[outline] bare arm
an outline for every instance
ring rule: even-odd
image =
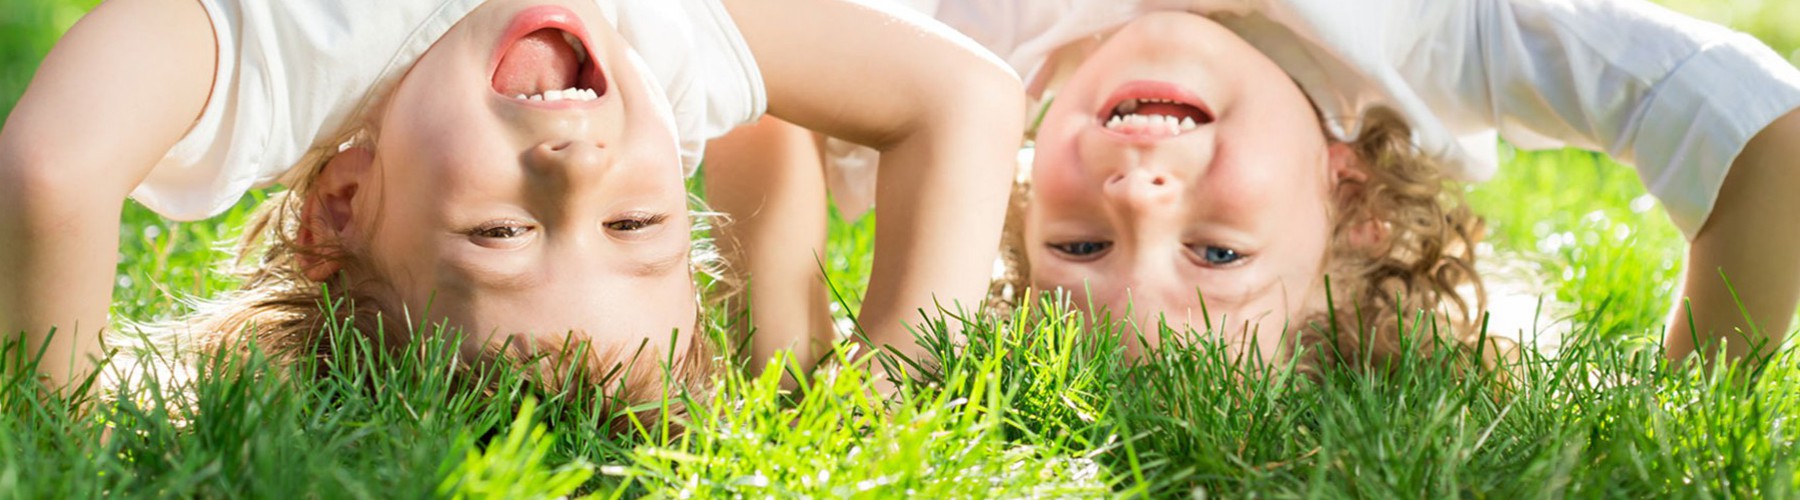
[[[1001,63],[941,26],[908,22],[876,7],[838,0],[726,0],[726,4],[751,47],[769,89],[770,113],[795,124],[882,150],[878,178],[876,239],[871,284],[858,321],[875,347],[891,346],[906,352],[917,351],[906,325],[920,321],[919,310],[935,313],[937,306],[975,308],[983,300],[997,251],[1014,162],[1025,115],[1022,85]]]
[[[1685,359],[1701,347],[1703,356],[1711,355],[1725,341],[1727,360],[1771,353],[1785,337],[1800,299],[1800,194],[1800,118],[1800,109],[1783,116],[1758,134],[1734,161],[1709,218],[1691,243],[1682,294],[1692,304],[1678,303],[1674,309],[1665,341],[1666,353],[1673,360]],[[1760,351],[1751,352],[1761,342]]]
[[[93,368],[93,358],[100,354],[99,332],[106,326],[118,240],[119,216],[124,199],[199,115],[210,92],[216,50],[210,24],[200,6],[190,0],[112,0],[100,6],[71,29],[48,55],[0,133],[0,333],[8,340],[23,338],[32,354],[50,340],[38,373],[60,388],[80,379]]]
[[[748,321],[734,322],[738,335],[750,334],[747,369],[759,374],[777,351],[788,350],[803,373],[811,369],[814,361],[829,353],[837,339],[829,308],[831,301],[818,264],[825,255],[828,209],[825,174],[818,143],[813,132],[766,115],[758,123],[744,126],[708,143],[704,173],[707,204],[730,215],[730,222],[714,228],[713,235],[721,253],[731,264],[725,269],[747,294],[732,295],[725,305],[729,314],[748,314]]]

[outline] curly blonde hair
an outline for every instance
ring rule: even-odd
[[[194,311],[181,318],[140,328],[122,342],[125,365],[135,370],[168,369],[149,366],[147,355],[190,361],[195,354],[260,355],[279,367],[328,367],[322,362],[335,354],[335,345],[327,335],[336,325],[363,335],[389,356],[419,355],[419,340],[405,314],[381,300],[384,283],[353,276],[372,276],[357,255],[336,246],[302,244],[299,235],[308,192],[327,161],[317,159],[287,190],[274,193],[257,208],[236,244],[238,257],[225,272],[239,276],[241,287],[211,299],[193,301]],[[668,378],[644,375],[661,374],[660,359],[639,346],[599,347],[580,330],[558,339],[508,339],[497,345],[483,346],[481,359],[459,359],[460,374],[497,363],[517,365],[532,385],[540,391],[602,397],[609,412],[664,396],[664,387],[680,387],[704,402],[713,377],[722,367],[702,318],[697,316],[688,349],[669,357]],[[695,241],[690,263],[696,273],[716,274],[716,257],[704,239]],[[334,261],[346,270],[323,282],[307,279],[302,262],[315,259]],[[617,430],[623,425],[622,419],[609,423]],[[704,231],[704,223],[695,223],[696,231]]]
[[[1361,136],[1349,145],[1367,177],[1341,181],[1330,209],[1332,232],[1323,268],[1329,281],[1329,308],[1306,316],[1293,340],[1314,354],[1300,360],[1303,370],[1327,363],[1384,366],[1409,347],[1430,355],[1438,347],[1451,347],[1466,352],[1481,352],[1483,366],[1491,366],[1505,354],[1504,345],[1491,340],[1483,347],[1477,322],[1485,309],[1485,290],[1475,270],[1475,247],[1483,235],[1483,222],[1468,208],[1458,184],[1446,178],[1438,161],[1418,149],[1411,141],[1411,129],[1391,110],[1377,109],[1367,114]],[[987,308],[995,312],[1013,310],[1029,297],[1031,268],[1024,233],[1024,219],[1031,196],[1029,166],[1021,166],[1011,197],[1001,247],[1002,271],[991,284]],[[1402,327],[1449,340],[1403,339]],[[1429,321],[1425,327],[1415,328],[1414,319]]]
[[[1343,180],[1338,187],[1332,214],[1333,229],[1324,270],[1330,278],[1328,307],[1307,319],[1298,340],[1302,346],[1315,348],[1318,362],[1387,367],[1410,348],[1415,354],[1432,355],[1441,347],[1481,353],[1483,365],[1492,365],[1504,352],[1502,344],[1480,345],[1479,321],[1486,308],[1486,292],[1475,267],[1476,246],[1484,236],[1484,223],[1466,204],[1460,185],[1446,178],[1441,161],[1423,152],[1411,141],[1411,130],[1395,112],[1378,108],[1366,114],[1364,127],[1357,140],[1349,144],[1367,178]]]

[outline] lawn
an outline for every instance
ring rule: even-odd
[[[1495,283],[1513,299],[1497,309],[1496,325],[1540,330],[1510,378],[1435,360],[1405,359],[1380,376],[1339,369],[1312,379],[1230,360],[1214,344],[1174,341],[1141,363],[1125,364],[1111,332],[1085,330],[1079,316],[1051,303],[1008,317],[957,316],[920,329],[935,353],[918,362],[941,368],[890,398],[875,397],[866,370],[833,368],[803,379],[801,391],[783,391],[776,376],[725,375],[714,394],[672,394],[668,400],[694,409],[684,418],[652,406],[622,434],[602,430],[606,415],[590,401],[535,392],[513,372],[487,372],[491,394],[460,390],[440,376],[446,356],[442,345],[422,346],[420,359],[374,357],[353,332],[333,327],[339,354],[320,379],[286,380],[259,360],[213,359],[196,381],[150,380],[123,388],[123,398],[91,405],[45,397],[21,379],[0,386],[0,495],[31,498],[111,496],[182,497],[640,497],[1250,497],[1787,497],[1800,482],[1800,360],[1788,349],[1752,373],[1674,369],[1661,362],[1660,325],[1681,266],[1681,238],[1627,169],[1588,152],[1506,152],[1501,176],[1468,192],[1490,225],[1486,257]],[[262,195],[254,192],[225,216],[200,223],[171,223],[133,204],[124,211],[114,316],[141,322],[180,315],[187,297],[204,297],[235,286],[215,270],[234,256],[223,248]],[[10,108],[40,57],[93,0],[27,0],[0,9],[0,116]],[[1665,4],[1748,30],[1800,61],[1800,2],[1671,0]],[[828,274],[847,297],[861,295],[873,233],[868,220],[853,225],[834,221]],[[950,321],[968,334],[967,345],[949,348]]]

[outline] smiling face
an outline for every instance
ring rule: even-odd
[[[1187,13],[1154,13],[1132,21],[1098,47],[1061,86],[1037,133],[1031,204],[1026,214],[1025,240],[1033,284],[1040,289],[1062,288],[1072,293],[1075,305],[1103,307],[1149,332],[1162,317],[1174,328],[1204,330],[1209,322],[1241,351],[1253,345],[1265,359],[1281,351],[1283,328],[1304,318],[1319,291],[1331,226],[1329,204],[1336,179],[1344,174],[1343,149],[1329,146],[1309,100],[1279,67],[1239,37],[1207,18]]]
[[[407,310],[414,325],[444,321],[467,332],[464,353],[476,353],[487,343],[520,333],[560,338],[572,330],[584,332],[602,348],[623,346],[628,352],[645,338],[657,349],[686,349],[667,344],[674,329],[684,344],[698,312],[689,266],[690,229],[681,163],[667,105],[639,63],[592,2],[490,1],[461,21],[418,61],[391,96],[379,121],[372,169],[360,189],[377,195],[354,197],[354,216],[344,232],[347,245],[379,283]]]

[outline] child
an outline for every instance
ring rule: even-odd
[[[1751,353],[1743,336],[1780,341],[1800,294],[1800,236],[1769,223],[1800,218],[1800,202],[1785,193],[1800,185],[1800,173],[1786,165],[1800,150],[1800,73],[1754,39],[1634,0],[1575,2],[1520,0],[1435,1],[1227,0],[1112,1],[928,0],[914,5],[993,50],[1026,77],[1031,96],[1051,100],[1037,129],[1028,203],[1017,239],[1032,286],[1071,291],[1074,304],[1103,306],[1145,328],[1164,318],[1176,328],[1213,326],[1265,356],[1277,355],[1302,336],[1363,358],[1396,352],[1395,324],[1419,308],[1448,313],[1465,340],[1482,305],[1470,252],[1480,227],[1447,180],[1480,181],[1494,171],[1495,131],[1522,148],[1573,146],[1604,150],[1637,168],[1692,243],[1684,296],[1692,303],[1671,314],[1668,355],[1683,359],[1700,343],[1724,341],[1732,357]],[[1743,316],[1719,275],[1722,270],[1744,303]],[[1331,276],[1335,316],[1327,308],[1323,275]]]
[[[194,219],[217,214],[251,188],[282,182],[291,188],[263,205],[266,213],[245,237],[268,240],[262,264],[225,308],[195,323],[217,345],[246,331],[279,357],[311,355],[324,301],[353,297],[364,333],[424,331],[441,324],[465,331],[464,356],[472,360],[517,335],[521,345],[559,345],[571,330],[588,338],[601,353],[629,352],[645,341],[654,353],[683,353],[685,379],[708,364],[693,331],[697,320],[685,175],[697,167],[704,141],[767,112],[890,152],[883,166],[895,173],[894,224],[883,224],[881,265],[864,319],[878,341],[905,334],[906,312],[941,301],[978,301],[984,284],[899,274],[912,267],[985,268],[992,260],[1002,221],[1011,144],[970,138],[1022,128],[1023,105],[1016,76],[959,37],[914,15],[837,0],[704,1],[462,0],[243,2],[232,0],[114,0],[97,8],[57,44],[0,135],[0,330],[23,333],[32,350],[49,343],[41,375],[60,387],[90,371],[99,355],[121,204],[128,195],[171,218]],[[922,231],[955,223],[962,231]],[[933,206],[969,207],[953,213]]]

